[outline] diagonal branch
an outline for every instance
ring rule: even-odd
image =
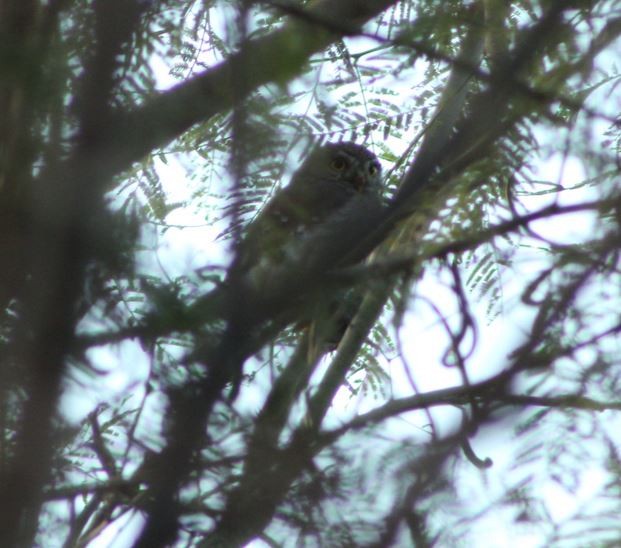
[[[296,18],[268,36],[248,41],[242,49],[225,61],[155,97],[132,112],[116,114],[103,129],[105,137],[94,154],[93,162],[110,176],[122,171],[154,149],[164,145],[184,132],[197,122],[204,121],[233,107],[234,100],[243,99],[259,87],[272,82],[284,84],[300,73],[309,57],[344,35],[359,30],[366,21],[380,14],[397,0],[318,0],[308,10],[309,16],[323,21],[336,23],[330,29]],[[233,68],[243,69],[244,79],[234,78]],[[348,27],[337,26],[341,21],[349,21]]]

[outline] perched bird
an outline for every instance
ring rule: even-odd
[[[316,147],[293,176],[289,185],[277,193],[268,203],[260,214],[250,225],[244,238],[239,245],[230,272],[237,274],[248,274],[254,269],[271,264],[280,264],[300,248],[300,244],[318,231],[324,230],[326,243],[342,237],[346,238],[349,227],[355,232],[360,224],[370,223],[383,205],[381,194],[381,166],[375,155],[363,146],[351,142],[327,143]]]
[[[253,337],[263,328],[269,334],[272,326],[294,325],[299,329],[308,328],[310,355],[336,346],[359,304],[356,293],[350,300],[351,290],[337,283],[328,289],[326,271],[362,261],[371,250],[364,239],[381,220],[384,209],[381,184],[381,166],[375,155],[363,146],[350,142],[322,144],[314,149],[293,176],[288,186],[277,192],[247,229],[245,235],[238,244],[224,284],[198,301],[193,311],[203,317],[226,318],[226,328],[217,334],[219,343],[207,353],[201,346],[188,357],[188,363],[197,359],[216,364],[228,364],[222,369],[212,369],[232,384],[229,400],[235,399],[241,383],[244,359],[255,344],[261,344],[261,336]],[[315,284],[318,275],[322,280]]]
[[[229,276],[242,278],[257,288],[273,282],[273,275],[278,266],[292,258],[298,269],[303,264],[300,274],[313,279],[318,265],[323,265],[326,270],[355,263],[364,259],[371,249],[358,249],[361,240],[377,223],[384,209],[381,181],[381,166],[376,156],[362,145],[349,142],[323,144],[314,149],[293,176],[290,184],[275,195],[248,228],[245,236],[238,246],[236,256],[229,271]],[[326,291],[327,298],[322,298],[323,291],[301,307],[295,305],[297,317],[295,323],[298,328],[309,326],[312,340],[323,340],[322,347],[332,349],[336,347],[361,302],[350,289],[336,288],[336,291]],[[242,316],[244,296],[239,294],[237,308]],[[297,303],[301,295],[289,294],[290,303]]]

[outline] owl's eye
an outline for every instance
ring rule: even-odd
[[[377,175],[379,171],[379,167],[375,164],[370,164],[368,168],[368,171],[371,176],[373,176]]]
[[[346,160],[345,159],[341,157],[336,157],[338,158],[333,159],[331,163],[331,167],[337,171],[342,171],[346,168],[348,164]]]

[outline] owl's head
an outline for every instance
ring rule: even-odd
[[[363,146],[352,142],[341,142],[337,143],[328,143],[316,148],[305,162],[303,168],[308,168],[316,176],[320,175],[325,179],[337,181],[350,185],[358,192],[378,191],[381,184],[381,166],[376,156]]]

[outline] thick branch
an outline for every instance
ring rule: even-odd
[[[0,542],[3,546],[30,545],[37,529],[36,519],[42,499],[42,489],[48,478],[53,447],[53,419],[57,404],[67,355],[74,341],[77,320],[76,306],[83,284],[86,264],[97,254],[89,245],[89,239],[85,232],[86,220],[101,214],[101,188],[96,185],[85,185],[80,173],[72,168],[80,163],[76,159],[88,154],[93,136],[93,125],[98,113],[106,113],[114,72],[122,46],[128,41],[137,18],[137,8],[132,19],[126,9],[137,6],[136,2],[99,0],[95,5],[98,28],[96,47],[84,72],[82,89],[76,101],[86,107],[79,112],[80,132],[66,170],[58,171],[52,167],[42,178],[40,186],[33,192],[31,212],[33,221],[24,244],[29,251],[28,286],[21,298],[23,311],[13,345],[18,359],[23,364],[26,380],[24,386],[27,394],[15,442],[14,456],[0,475]],[[113,22],[117,6],[128,17],[108,36],[104,29]],[[98,166],[90,166],[91,171]]]
[[[328,22],[349,21],[349,26],[345,28],[335,26],[327,29],[299,19],[288,22],[283,28],[266,37],[248,41],[246,47],[227,60],[187,81],[180,84],[156,97],[134,111],[114,117],[105,129],[105,138],[93,159],[96,165],[107,171],[110,176],[122,171],[154,149],[164,145],[197,123],[232,108],[234,99],[243,99],[260,86],[273,82],[284,84],[301,72],[305,63],[312,54],[323,49],[342,35],[359,29],[367,20],[379,15],[396,0],[321,0],[314,3],[308,11],[309,15]],[[243,71],[244,79],[234,78],[232,67]],[[336,28],[342,28],[342,33],[337,32]]]

